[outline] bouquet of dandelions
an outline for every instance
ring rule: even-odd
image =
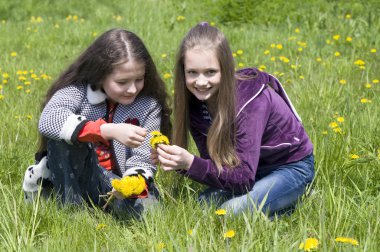
[[[112,191],[107,193],[108,198],[104,206],[103,205],[103,210],[105,210],[112,200],[116,197],[123,196],[121,197],[127,198],[136,197],[140,195],[145,191],[147,186],[145,179],[140,175],[136,175],[138,176],[132,175],[134,176],[126,176],[120,179],[113,179],[111,182],[113,189]],[[169,144],[169,139],[159,131],[154,131],[150,133],[152,137],[150,141],[151,147],[155,149],[157,148],[158,144]]]

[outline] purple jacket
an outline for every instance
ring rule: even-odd
[[[251,190],[255,182],[256,173],[258,169],[265,169],[300,160],[313,152],[313,146],[302,125],[299,117],[278,80],[274,77],[266,73],[253,68],[241,70],[237,73],[254,77],[248,80],[239,80],[237,86],[237,113],[235,118],[236,126],[236,151],[240,160],[240,165],[232,169],[224,167],[223,171],[219,173],[214,162],[210,158],[206,147],[208,129],[211,124],[205,113],[204,104],[195,98],[191,99],[190,110],[190,130],[199,151],[200,157],[195,156],[194,160],[189,170],[184,174],[194,180],[212,187],[231,191],[237,195]]]

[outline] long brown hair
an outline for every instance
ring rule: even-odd
[[[221,73],[221,81],[217,96],[217,109],[207,136],[207,149],[210,156],[217,166],[220,172],[222,169],[222,165],[232,168],[237,166],[240,162],[235,149],[235,106],[236,102],[235,91],[236,82],[235,78],[234,61],[228,42],[222,32],[216,28],[208,25],[207,23],[201,23],[192,28],[187,34],[181,44],[177,56],[175,71],[175,86],[174,109],[174,122],[173,143],[178,145],[184,148],[188,148],[189,130],[189,100],[192,95],[189,91],[186,86],[184,67],[185,56],[187,51],[195,48],[199,49],[210,50],[214,52],[219,62]]]
[[[79,85],[85,83],[91,84],[92,90],[101,90],[103,80],[112,72],[114,67],[119,64],[124,63],[132,59],[144,63],[145,67],[144,86],[139,95],[149,96],[155,98],[161,106],[161,131],[166,135],[170,135],[171,131],[170,113],[171,113],[168,103],[168,98],[164,81],[160,78],[155,65],[147,49],[141,39],[135,33],[122,29],[112,29],[105,32],[94,41],[68,68],[61,73],[59,77],[52,85],[47,92],[46,96],[41,108],[42,110],[54,94],[59,90],[69,85]],[[40,134],[40,141],[39,152],[46,150],[46,145],[47,139]]]

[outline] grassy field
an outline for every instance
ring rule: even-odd
[[[308,238],[318,239],[317,251],[379,251],[380,223],[380,101],[379,97],[380,85],[380,4],[375,1],[329,1],[325,0],[291,1],[286,4],[274,0],[256,4],[245,1],[213,0],[204,1],[186,0],[179,2],[174,0],[72,1],[1,0],[0,5],[0,130],[0,247],[1,251],[245,251],[297,251]],[[298,112],[315,147],[316,171],[313,194],[300,205],[293,215],[270,221],[260,213],[247,213],[234,217],[216,215],[213,208],[201,209],[194,199],[203,186],[172,174],[160,172],[157,180],[163,196],[161,204],[143,215],[141,220],[127,220],[117,219],[96,209],[59,208],[53,200],[25,206],[21,186],[25,168],[32,163],[37,144],[37,125],[39,117],[39,106],[49,85],[67,65],[101,33],[111,28],[120,27],[136,32],[146,44],[171,93],[173,78],[172,73],[174,58],[179,42],[188,29],[200,21],[208,21],[222,30],[226,35],[234,52],[238,68],[254,66],[277,76],[284,85]],[[355,239],[357,245],[335,241],[338,236]],[[223,238],[228,229],[235,232],[232,238]]]

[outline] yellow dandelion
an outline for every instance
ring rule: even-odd
[[[193,229],[190,229],[187,231],[188,235],[192,236],[194,232],[193,233]]]
[[[359,67],[361,70],[365,70],[365,66],[361,66]]]
[[[270,54],[270,50],[265,50],[264,53],[266,55]]]
[[[303,249],[305,251],[310,251],[314,249],[317,249],[319,245],[319,243],[318,239],[314,238],[307,238],[305,241],[300,244],[299,249]]]
[[[26,77],[22,75],[18,77],[18,80],[23,81],[27,80],[26,79]]]
[[[0,85],[0,90],[4,88],[2,87],[4,86]]]
[[[215,22],[210,22],[210,26],[215,26]]]
[[[152,136],[151,141],[150,139],[150,144],[152,148],[156,149],[159,144],[163,144],[167,145],[171,143],[170,142],[167,136],[163,135],[161,132],[157,131],[154,131],[150,133]]]
[[[235,53],[232,54],[234,58],[238,55]]]
[[[349,42],[353,41],[352,40],[352,37],[348,37],[350,36],[346,37],[346,41]]]
[[[326,42],[326,44],[332,44],[331,40],[327,39]]]
[[[301,48],[300,46],[298,49],[299,52],[302,52],[303,50],[302,46]]]
[[[26,93],[28,94],[32,91],[29,89],[25,90]]]
[[[373,84],[378,84],[379,82],[379,80],[377,79],[375,79],[373,80],[372,81]]]
[[[277,43],[276,48],[280,50],[283,49],[283,45],[282,44],[278,44]]]
[[[330,122],[329,125],[330,128],[334,128],[338,127],[338,124],[335,122]]]
[[[373,102],[369,99],[365,98],[361,98],[360,101],[362,103],[370,103]]]
[[[238,64],[239,67],[244,67],[244,63],[241,62],[239,63]]]
[[[277,45],[272,43],[270,46],[271,48],[275,48],[276,46]]]
[[[16,57],[17,56],[17,52],[13,52],[15,51],[11,52],[11,57]]]
[[[342,134],[340,133],[342,133],[342,129],[339,127],[335,127],[337,128],[333,128],[333,131],[336,133]]]
[[[352,15],[350,14],[346,14],[345,18],[347,19],[351,19],[352,17]]]
[[[3,84],[7,84],[8,83],[8,79],[7,81],[6,79],[2,81]]]
[[[333,38],[334,40],[338,41],[340,39],[340,35],[334,35]]]
[[[225,238],[223,239],[232,238],[235,236],[235,231],[233,230],[228,230],[228,231],[224,233],[223,237]]]
[[[176,20],[177,18],[177,21],[181,21],[185,20],[185,17],[181,15],[177,16]]]
[[[344,85],[348,82],[344,79],[341,79],[339,82],[340,84]]]
[[[373,48],[369,51],[372,53],[376,53],[378,51],[374,48]]]
[[[164,250],[164,249],[166,246],[166,244],[162,242],[160,242],[156,245],[156,249],[160,251]]]
[[[15,88],[18,90],[24,89],[23,88],[23,86],[19,85]]]
[[[239,49],[240,50],[237,50],[236,54],[238,55],[242,55],[243,54],[243,50]]]
[[[344,117],[339,117],[338,116],[337,121],[341,123],[345,121]]]
[[[104,229],[108,226],[106,224],[102,223],[98,224],[96,227],[96,231],[99,231]]]
[[[295,31],[296,33],[300,33],[300,28],[296,28]]]
[[[342,237],[338,237],[334,239],[336,240],[334,241],[344,243],[348,243],[355,246],[359,245],[358,241],[352,238]]]
[[[373,86],[369,83],[366,83],[365,85],[366,89],[367,87],[368,89],[372,87]]]
[[[340,52],[337,51],[333,54],[337,57],[341,56]]]
[[[328,133],[328,131],[322,131],[322,135],[327,135]]]
[[[26,81],[25,80],[24,85],[31,85],[31,82],[30,81]]]
[[[269,60],[274,61],[276,60],[276,57],[270,57],[272,58]]]
[[[4,97],[1,93],[0,95],[0,100],[3,100],[4,98]]]
[[[221,216],[226,215],[227,211],[224,209],[219,209],[215,211],[215,214],[219,216]]]
[[[303,80],[305,78],[303,77],[305,76],[301,75],[300,74],[299,79]]]
[[[165,73],[163,76],[164,79],[168,79],[171,78],[171,74],[169,73]]]
[[[260,65],[259,68],[261,71],[267,68],[266,67],[265,65],[264,65]]]
[[[363,60],[359,59],[355,61],[354,64],[360,66],[364,66],[365,64],[365,62]]]
[[[350,154],[350,159],[354,159],[353,160],[361,158],[360,157],[360,156],[356,154]]]
[[[316,58],[317,63],[318,62],[322,62],[322,60],[319,56],[318,58]]]
[[[162,55],[161,53],[161,58],[166,58],[167,56],[167,54],[163,53]]]
[[[3,78],[5,79],[9,78],[9,74],[5,72],[5,73],[2,74]]]
[[[126,176],[120,179],[113,179],[111,182],[112,186],[116,191],[120,192],[123,196],[127,198],[134,195],[139,195],[145,190],[146,184],[145,179],[140,175],[136,176]]]

